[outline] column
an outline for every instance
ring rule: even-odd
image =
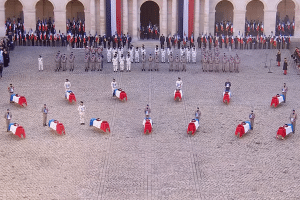
[[[0,8],[0,22],[4,24],[5,20],[6,20],[5,17],[5,10],[4,6]],[[5,37],[6,32],[5,31],[5,26],[3,25],[1,26],[0,27],[0,37]]]
[[[165,37],[167,34],[167,13],[168,15],[167,8],[167,0],[163,0],[162,11],[161,10],[162,15],[161,13],[162,19],[162,23],[160,27],[161,35],[162,33]]]
[[[24,16],[24,22],[25,30],[27,31],[32,28],[34,31],[36,27],[36,16],[35,18],[36,13],[35,10],[24,10],[23,8]]]
[[[194,39],[196,40],[199,35],[200,31],[200,0],[195,0],[195,8],[194,10],[195,14],[194,29]]]
[[[85,28],[87,35],[92,34],[91,29],[91,14],[88,8],[88,10],[85,9],[84,11],[85,17]]]
[[[300,8],[298,7],[299,8],[295,8],[295,27],[294,34],[295,38],[300,38]]]
[[[271,35],[271,32],[273,32],[273,36],[275,34],[276,18],[276,12],[278,11],[274,10],[264,10],[264,21],[263,23],[264,27],[264,31],[265,35]]]
[[[139,26],[137,24],[137,0],[133,0],[133,18],[132,22],[133,24],[132,29],[132,33],[133,39],[138,39],[138,28]]]
[[[204,24],[204,28],[203,33],[205,34],[209,34],[210,30],[209,32],[210,27],[209,26],[209,20],[212,20],[214,24],[214,21],[216,20],[213,20],[209,17],[211,17],[211,13],[209,11],[209,0],[205,0],[204,5],[204,18],[203,20]],[[212,12],[215,13],[215,11]],[[214,16],[213,19],[215,18]]]
[[[54,10],[55,26],[57,34],[58,33],[60,29],[61,33],[66,33],[66,10]]]
[[[122,22],[123,26],[123,34],[127,34],[128,30],[128,0],[123,0],[123,24]]]
[[[209,20],[208,27],[208,31],[205,31],[205,33],[209,34],[210,32],[213,36],[214,35],[215,21],[215,12],[217,11],[213,10],[209,12]],[[205,26],[204,27],[205,29]]]
[[[234,10],[233,13],[233,31],[235,36],[237,36],[239,33],[240,31],[240,35],[244,34],[245,30],[245,20],[246,10]]]
[[[106,14],[105,5],[105,0],[100,0],[100,20],[99,18],[100,24],[100,35],[102,36],[106,33],[105,20],[106,22],[105,17],[105,12]]]
[[[95,4],[95,0],[90,0],[90,31],[92,35],[95,35],[96,29],[96,11]]]
[[[172,30],[171,35],[172,35],[176,33],[177,33],[177,0],[172,0],[172,28],[171,32]]]

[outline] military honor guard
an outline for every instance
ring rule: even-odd
[[[112,60],[113,66],[114,73],[115,72],[119,71],[118,70],[118,61],[117,54],[115,54]]]
[[[89,53],[86,53],[85,56],[84,60],[85,66],[85,71],[87,72],[89,69],[89,63],[90,57]]]
[[[14,94],[14,88],[12,84],[10,84],[8,88],[9,98],[10,99],[11,99],[11,95]],[[12,103],[12,101],[9,102]]]
[[[173,66],[174,58],[172,54],[172,52],[169,57],[169,71],[173,71]]]
[[[164,46],[161,50],[161,62],[164,63],[165,63],[166,52],[164,48]]]
[[[69,61],[70,71],[73,71],[74,69],[74,65],[75,55],[73,53],[72,51],[68,60]]]
[[[281,58],[281,53],[279,49],[278,52],[276,56],[276,62],[279,64],[276,66],[280,66]]]
[[[67,57],[64,53],[63,56],[61,58],[61,65],[63,69],[63,71],[66,71],[67,70],[66,65],[67,61]]]
[[[55,59],[56,67],[55,72],[59,71],[61,67],[61,55],[59,50],[55,57]]]
[[[111,63],[112,61],[112,50],[110,46],[107,48],[107,63]]]
[[[126,71],[129,72],[131,71],[131,61],[130,52],[128,52],[126,59]]]
[[[154,60],[155,58],[155,65],[154,70],[156,71],[160,70],[159,69],[158,65],[159,67],[159,61],[160,63],[159,58],[158,52],[156,52],[155,55]]]
[[[115,89],[117,89],[117,83],[114,78],[112,82],[111,81],[111,85],[113,96],[114,98],[115,95]]]
[[[151,54],[149,54],[148,63],[149,61],[149,67],[148,71],[152,71],[152,67],[153,57],[152,58]]]
[[[197,51],[195,45],[192,49],[192,62],[195,63],[196,63],[197,55]]]
[[[139,49],[140,48],[136,47],[134,55],[135,55],[135,63],[139,63],[139,56],[140,58],[139,53]],[[131,60],[133,63],[133,49],[131,52]]]
[[[284,58],[283,71],[285,72],[282,74],[286,75],[287,73],[287,66],[288,68],[287,58]]]
[[[120,72],[123,72],[125,67],[125,59],[122,53],[119,61],[120,63]]]

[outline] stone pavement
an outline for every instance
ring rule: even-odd
[[[131,73],[113,73],[112,64],[105,64],[103,72],[84,72],[83,50],[74,50],[76,63],[74,72],[54,72],[54,56],[58,50],[69,54],[66,48],[18,47],[12,52],[10,67],[4,69],[3,77],[0,81],[0,91],[2,95],[0,105],[2,118],[7,108],[11,109],[13,116],[12,121],[24,126],[27,135],[26,139],[20,139],[5,130],[5,119],[0,120],[1,133],[0,142],[0,199],[138,199],[180,199],[299,199],[300,173],[299,128],[283,142],[275,139],[277,129],[284,124],[289,122],[289,115],[293,108],[300,115],[299,91],[299,77],[296,70],[290,65],[287,76],[283,75],[282,67],[275,67],[276,50],[250,50],[226,52],[231,55],[238,53],[242,61],[239,73],[228,73],[202,72],[200,64],[190,64],[187,68],[187,72],[168,72],[168,64],[161,64],[160,71],[142,72],[140,64],[133,64]],[[67,77],[71,82],[73,91],[78,101],[83,101],[87,108],[85,126],[80,126],[77,105],[70,105],[64,98],[64,82]],[[49,108],[48,119],[57,119],[65,125],[66,135],[60,136],[42,125],[42,117],[41,108],[45,102]],[[251,109],[256,113],[255,128],[239,140],[234,134],[236,126],[242,121],[247,120]],[[25,109],[9,103],[7,88],[10,83],[14,84],[15,92],[27,98],[28,105]],[[148,102],[151,108],[154,130],[151,135],[144,135],[142,123],[144,116],[143,110]],[[275,109],[270,107],[271,97],[280,92],[285,81],[289,89],[287,96],[287,102]],[[188,136],[186,132],[189,121],[193,118],[197,105],[202,113],[199,129],[194,136]],[[109,122],[112,133],[102,133],[87,124],[91,117],[98,117]],[[115,77],[119,87],[124,89],[128,96],[128,102],[122,102],[112,98],[110,83]],[[183,102],[174,102],[173,94],[177,77],[181,77],[183,81]],[[227,78],[232,82],[232,100],[228,106],[222,102],[222,94]],[[40,53],[44,58],[45,71],[39,73],[37,59]],[[267,53],[272,62],[271,73],[264,67]],[[290,52],[283,50],[281,56],[290,58]],[[154,50],[147,48],[148,53]],[[200,59],[198,51],[198,63]]]

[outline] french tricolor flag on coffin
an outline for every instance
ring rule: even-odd
[[[109,123],[107,121],[103,121],[98,118],[92,118],[90,121],[90,126],[93,126],[105,132],[110,132],[110,130]]]
[[[194,4],[194,0],[178,0],[178,32],[181,37],[190,37],[194,30],[194,8],[195,10]]]
[[[106,32],[107,36],[110,36],[115,35],[116,31],[119,36],[121,33],[122,23],[122,1],[120,0],[106,0]]]

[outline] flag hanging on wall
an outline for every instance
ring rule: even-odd
[[[190,37],[194,30],[194,0],[178,0],[178,32],[181,37],[186,36],[186,37]]]
[[[115,35],[116,31],[118,33],[116,34],[121,34],[122,26],[122,7],[121,0],[106,0],[106,32],[107,36],[110,36]]]

